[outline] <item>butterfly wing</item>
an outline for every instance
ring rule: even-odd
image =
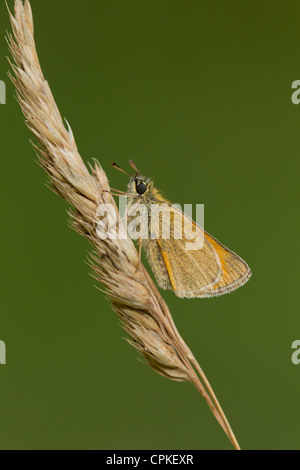
[[[209,297],[221,295],[231,291],[241,286],[250,278],[251,274],[249,267],[241,258],[227,248],[206,232],[175,206],[168,204],[159,204],[157,209],[162,215],[159,223],[152,223],[149,233],[149,239],[143,241],[149,261],[159,286],[165,289],[172,289],[178,297]]]
[[[245,261],[235,253],[227,248],[205,231],[205,239],[214,247],[221,264],[221,275],[219,280],[214,285],[207,289],[205,291],[201,297],[208,297],[219,296],[223,294],[228,293],[244,285],[251,277],[251,270]]]

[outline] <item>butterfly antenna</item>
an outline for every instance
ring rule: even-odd
[[[114,161],[111,165],[118,170],[122,172],[128,176],[131,177],[131,175],[124,170],[118,165],[117,165]]]
[[[140,173],[135,164],[133,160],[130,160],[129,163],[132,168],[138,173]]]

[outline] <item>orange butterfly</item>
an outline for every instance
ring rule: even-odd
[[[233,291],[247,282],[251,276],[251,271],[247,263],[200,227],[178,208],[164,199],[153,185],[152,181],[140,173],[132,161],[130,163],[136,172],[129,181],[126,194],[128,198],[128,220],[129,224],[134,221],[134,227],[139,226],[140,251],[144,248],[158,284],[162,289],[172,289],[178,297],[209,297],[218,296]],[[147,210],[147,217],[141,217],[141,207]],[[113,166],[127,174],[127,173],[113,162]],[[191,248],[187,248],[192,240],[194,241]],[[162,236],[166,233],[170,236]]]

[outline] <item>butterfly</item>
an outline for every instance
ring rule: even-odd
[[[115,163],[111,164],[116,168],[130,177],[126,193],[118,191],[119,195],[124,194],[128,198],[127,221],[132,224],[139,240],[139,254],[144,249],[158,285],[163,289],[172,289],[177,297],[190,298],[197,297],[204,298],[218,296],[228,293],[245,284],[251,276],[251,270],[245,261],[218,241],[197,224],[175,205],[167,201],[154,186],[153,181],[141,174],[131,159],[130,164],[135,171],[135,175],[130,175]]]

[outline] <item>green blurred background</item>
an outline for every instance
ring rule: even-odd
[[[109,166],[113,159],[126,168],[131,157],[173,203],[205,203],[205,228],[249,263],[254,275],[248,284],[234,293],[214,299],[180,300],[171,292],[163,292],[179,330],[209,378],[243,449],[300,449],[299,406],[300,366],[291,364],[292,342],[300,338],[298,297],[299,195],[300,108],[291,103],[291,83],[300,78],[299,1],[244,2],[163,0],[61,1],[32,0],[37,44],[42,66],[61,112],[70,122],[82,156],[86,162],[97,157],[107,172],[113,186],[124,189],[128,179]],[[28,141],[31,136],[25,125],[8,79],[4,33],[10,27],[5,6],[1,1],[0,24],[1,38],[0,77],[7,85],[7,105],[0,105],[1,133],[1,296],[0,339],[7,343],[7,366],[0,366],[0,449],[232,449],[230,444],[202,398],[191,385],[174,383],[157,375],[137,360],[137,352],[121,339],[124,334],[102,293],[93,287],[95,283],[84,261],[89,245],[67,226],[67,205],[44,186],[46,178]]]

